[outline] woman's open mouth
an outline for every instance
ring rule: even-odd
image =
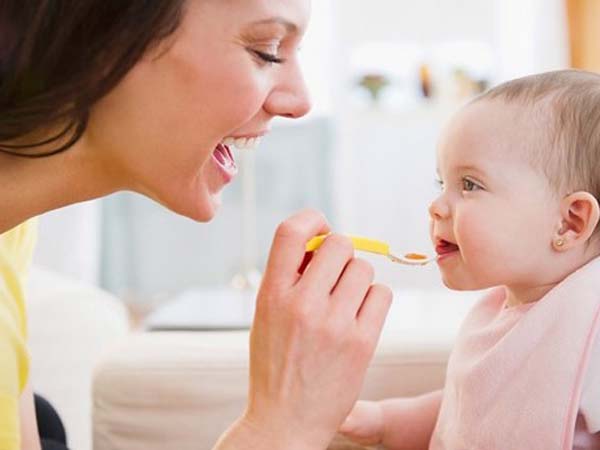
[[[438,255],[438,261],[448,257],[455,254],[458,254],[459,250],[459,246],[443,239],[438,239],[435,248],[435,250]]]
[[[236,163],[232,153],[228,145],[222,144],[224,143],[219,143],[213,152],[213,160],[216,164],[224,178],[226,183],[228,183],[234,178],[238,171]]]
[[[220,170],[226,183],[228,183],[234,178],[238,171],[235,159],[231,150],[232,146],[239,150],[251,150],[256,148],[260,142],[261,138],[260,136],[254,136],[250,137],[225,137],[222,142],[218,144],[213,153],[213,159]]]

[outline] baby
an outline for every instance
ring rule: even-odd
[[[458,291],[491,288],[469,313],[460,330],[448,364],[444,389],[418,397],[357,403],[339,431],[362,445],[381,445],[387,449],[510,450],[600,449],[600,245],[600,75],[574,70],[565,70],[525,77],[502,84],[472,101],[455,116],[441,137],[437,158],[440,194],[430,206],[431,238],[439,256],[438,264],[445,285]]]

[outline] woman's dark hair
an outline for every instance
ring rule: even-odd
[[[85,130],[91,106],[110,91],[143,55],[148,50],[175,31],[180,23],[185,0],[0,0],[0,152],[28,157],[39,157],[52,155],[67,149],[79,139]],[[59,127],[63,130],[40,141],[22,142],[22,138],[44,129]],[[43,146],[50,151],[35,152]]]

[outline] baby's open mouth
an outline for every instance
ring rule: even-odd
[[[437,254],[439,255],[443,255],[454,252],[459,251],[459,246],[443,239],[439,239],[436,245],[435,249]]]

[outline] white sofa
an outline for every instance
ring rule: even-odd
[[[138,333],[121,342],[105,357],[95,373],[93,417],[94,450],[209,450],[220,434],[243,409],[246,399],[248,368],[248,333],[244,331],[208,331],[204,332],[160,332]],[[446,292],[402,291],[397,293],[376,354],[368,371],[361,398],[376,399],[393,396],[414,395],[441,387],[444,379],[446,363],[456,331],[466,312],[477,295]],[[337,440],[330,448],[340,449],[357,448]]]
[[[218,436],[241,411],[246,399],[248,362],[248,334],[244,331],[130,333],[126,311],[118,299],[93,287],[70,280],[35,267],[30,276],[28,301],[32,363],[31,379],[35,390],[50,399],[59,411],[66,424],[70,448],[77,450],[209,450]],[[447,358],[458,326],[477,294],[463,294],[447,292],[402,291],[397,293],[377,351],[366,377],[362,398],[375,399],[397,395],[413,395],[442,386]],[[337,439],[330,449],[355,448]]]
[[[27,302],[29,322],[29,340],[31,355],[31,379],[34,390],[49,399],[60,413],[65,423],[69,447],[73,450],[91,450],[91,386],[93,370],[107,348],[127,335],[129,327],[126,310],[120,301],[109,294],[88,285],[70,280],[46,270],[34,267],[29,275]]]

